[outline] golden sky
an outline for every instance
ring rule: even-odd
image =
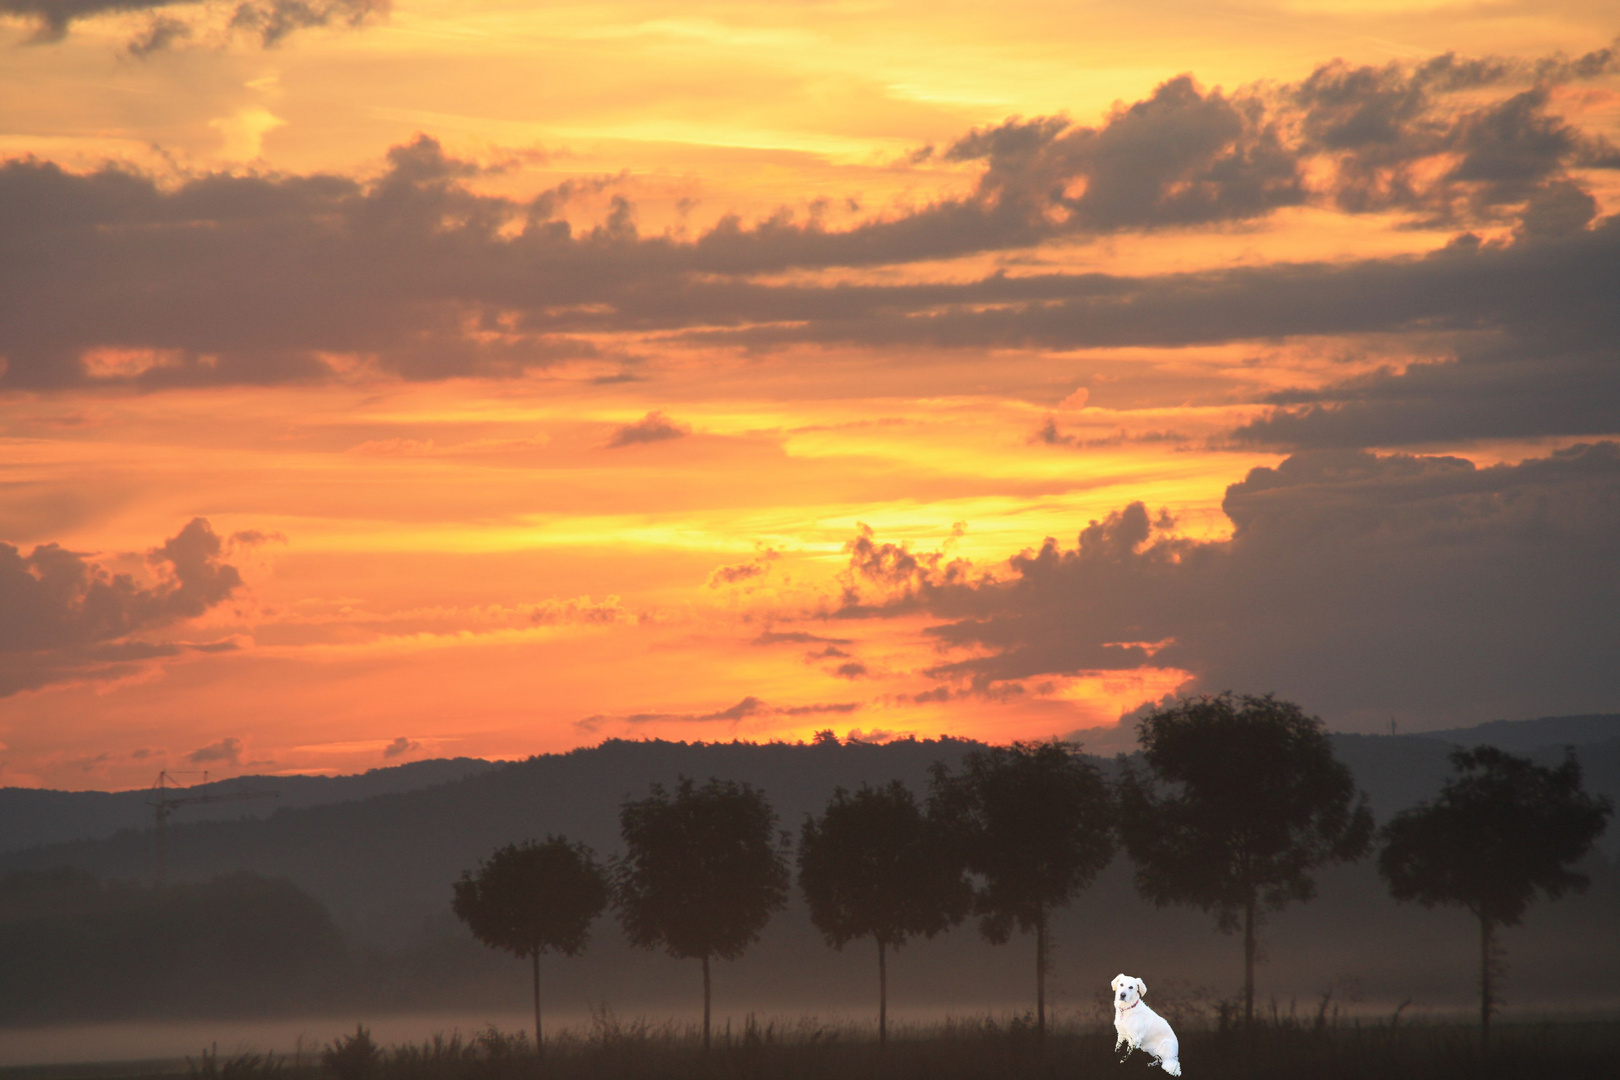
[[[158,774],[353,771],[434,755],[523,756],[620,737],[801,739],[822,728],[874,739],[947,733],[996,741],[1072,734],[1102,752],[1126,747],[1120,717],[1178,691],[1279,692],[1347,731],[1620,709],[1620,447],[1620,21],[1611,3],[1165,2],[389,3],[385,0],[0,0],[0,784],[78,788],[142,787]]]

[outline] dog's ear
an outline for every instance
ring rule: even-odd
[[[1147,995],[1147,988],[1144,981],[1138,978],[1135,981],[1139,996],[1144,997]]]

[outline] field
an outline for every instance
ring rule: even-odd
[[[960,1021],[894,1032],[887,1047],[879,1047],[868,1028],[820,1024],[814,1021],[749,1023],[740,1030],[720,1030],[706,1053],[693,1027],[620,1022],[604,1014],[590,1028],[565,1031],[548,1043],[544,1061],[538,1061],[527,1038],[490,1029],[472,1036],[440,1035],[420,1043],[380,1047],[362,1030],[322,1049],[283,1056],[206,1050],[183,1062],[0,1069],[0,1080],[134,1080],[138,1077],[197,1080],[530,1080],[539,1075],[551,1080],[1073,1080],[1165,1076],[1138,1052],[1122,1065],[1113,1050],[1113,1032],[1098,1025],[1054,1029],[1041,1046],[1028,1019]],[[1563,1080],[1610,1080],[1620,1069],[1620,1021],[1502,1024],[1482,1051],[1477,1027],[1443,1023],[1403,1023],[1399,1018],[1336,1023],[1325,1017],[1267,1019],[1248,1036],[1235,1027],[1199,1026],[1181,1033],[1183,1075],[1214,1080],[1263,1080],[1307,1077],[1313,1080],[1514,1080],[1556,1076]]]

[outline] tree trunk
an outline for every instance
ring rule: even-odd
[[[1046,1028],[1045,989],[1048,953],[1046,910],[1043,905],[1037,908],[1036,931],[1037,1022],[1037,1043],[1044,1045]]]
[[[1244,957],[1245,965],[1244,988],[1244,1026],[1252,1029],[1253,1023],[1254,989],[1256,945],[1255,931],[1256,899],[1251,895],[1245,907],[1244,940]]]
[[[880,993],[879,1031],[880,1047],[886,1047],[886,991],[887,987],[886,964],[886,943],[884,938],[880,935],[877,940],[878,946]]]
[[[1489,917],[1482,915],[1480,919],[1481,935],[1481,1010],[1482,1048],[1487,1047],[1489,1042],[1490,1024],[1495,1002],[1493,980],[1494,925]]]
[[[541,1019],[540,972],[540,951],[537,946],[533,952],[533,985],[535,1028],[535,1035],[537,1058],[544,1058],[544,1052]]]
[[[706,1053],[711,1047],[711,984],[710,961],[708,954],[704,954],[702,958],[703,988],[703,1046]]]

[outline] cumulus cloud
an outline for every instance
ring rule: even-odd
[[[26,556],[14,545],[0,543],[0,696],[57,682],[86,678],[113,678],[127,673],[142,661],[178,656],[187,651],[233,649],[231,642],[196,645],[140,640],[138,634],[198,616],[217,605],[243,584],[238,571],[222,560],[222,544],[205,519],[197,518],[146,556],[156,581],[142,585],[130,574],[112,573],[85,554],[70,551],[52,543],[38,545]]]
[[[1302,151],[1321,153],[1335,168],[1331,194],[1337,207],[1352,212],[1411,211],[1430,223],[1489,220],[1508,204],[1521,203],[1563,180],[1571,166],[1611,166],[1612,149],[1600,139],[1586,136],[1565,120],[1548,112],[1551,88],[1558,83],[1606,74],[1615,67],[1613,50],[1601,50],[1572,62],[1557,56],[1534,64],[1496,59],[1462,60],[1448,54],[1423,63],[1352,67],[1339,61],[1323,66],[1281,95],[1284,102],[1298,111]],[[1515,80],[1532,82],[1528,89],[1478,101],[1480,90],[1493,90]]]
[[[1116,109],[1101,127],[1072,126],[1062,118],[1010,122],[969,135],[945,151],[947,159],[987,161],[981,193],[993,193],[997,207],[1024,207],[1033,216],[1059,210],[1066,230],[1100,232],[1151,226],[1200,224],[1250,218],[1306,200],[1299,158],[1283,146],[1280,132],[1260,100],[1203,91],[1185,74],[1160,85],[1149,99]]]
[[[1620,573],[1620,443],[1582,445],[1521,464],[1479,468],[1459,458],[1326,450],[1295,454],[1276,468],[1258,468],[1228,489],[1223,507],[1235,530],[1226,542],[1197,542],[1178,537],[1172,520],[1135,503],[1082,529],[1072,549],[1053,541],[1014,557],[996,577],[921,581],[903,597],[860,602],[865,618],[921,609],[942,619],[930,631],[948,655],[931,673],[949,686],[985,691],[1034,677],[1143,666],[1182,668],[1192,673],[1198,690],[1276,691],[1332,717],[1372,722],[1393,712],[1428,721],[1612,709],[1612,659],[1620,645]]]
[[[418,751],[422,745],[418,742],[401,736],[396,738],[384,748],[383,753],[384,758],[394,758]]]

